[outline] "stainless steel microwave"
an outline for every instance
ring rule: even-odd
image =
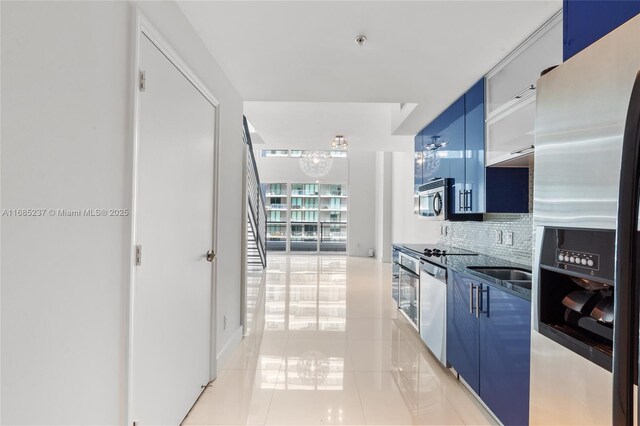
[[[434,179],[420,186],[418,194],[418,213],[420,216],[434,220],[447,220],[448,204],[448,194],[451,179],[441,178],[439,179]]]

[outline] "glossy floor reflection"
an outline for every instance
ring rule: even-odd
[[[251,424],[285,425],[342,424],[346,425],[469,424],[491,424],[496,423],[454,376],[443,368],[424,346],[407,321],[397,313],[391,294],[391,266],[366,258],[319,256],[270,256],[267,271],[251,274],[249,286],[255,310],[249,316],[251,334],[246,337],[230,359],[219,367],[218,379],[205,391],[185,422],[190,425],[228,425]],[[264,283],[263,298],[258,294]]]

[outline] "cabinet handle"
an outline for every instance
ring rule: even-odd
[[[525,89],[515,95],[513,99],[519,99],[523,97],[523,95],[530,91],[535,90],[536,90],[536,86],[534,85],[530,85]]]
[[[522,153],[529,150],[534,150],[534,145],[528,145],[524,147],[511,152],[510,155],[513,155]]]
[[[472,211],[472,191],[471,189],[467,191],[465,189],[465,211]],[[468,197],[468,203],[467,200],[467,195]]]
[[[469,288],[469,308],[470,314],[473,314],[474,312],[473,299],[473,294],[475,287],[472,283]]]
[[[477,300],[476,302],[477,306],[476,311],[476,316],[478,319],[480,314],[484,314],[488,317],[490,316],[489,311],[490,298],[489,295],[490,287],[486,285],[484,289],[480,289],[480,286],[478,286],[476,296]],[[486,292],[486,301],[484,295]]]
[[[486,290],[483,291],[486,292],[486,307],[487,308],[483,309],[483,313],[485,313],[488,318],[490,315],[489,310],[490,312],[490,306],[489,287],[487,287]]]

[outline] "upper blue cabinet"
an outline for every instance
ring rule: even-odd
[[[418,188],[423,182],[423,155],[422,151],[423,141],[422,132],[416,135],[414,139],[414,150],[415,154],[414,161],[414,194],[417,194]]]
[[[466,187],[466,116],[466,94],[458,99],[421,131],[423,145],[421,147],[424,159],[423,170],[423,182],[439,178],[452,178],[454,182],[454,194],[460,194],[460,198],[452,203],[455,213],[478,213],[482,205],[476,204],[477,209],[465,208],[464,196]]]
[[[438,178],[456,178],[462,170],[461,178],[464,179],[464,165],[460,165],[464,148],[464,97],[461,97],[450,106],[439,116],[421,131],[422,139],[422,150],[424,159],[423,168],[423,182]]]
[[[485,112],[484,104],[485,94],[485,82],[484,77],[474,85],[464,96],[465,104],[465,144],[463,153],[465,177],[462,198],[457,191],[457,199],[464,201],[460,205],[461,212],[470,212],[477,213],[486,211],[485,200]]]
[[[577,0],[564,0],[563,5],[564,34],[563,41],[563,56],[565,61],[590,45],[628,20],[640,13],[640,0],[595,0],[591,1]]]
[[[423,183],[436,178],[452,178],[454,183],[450,191],[450,207],[453,214],[472,214],[469,219],[477,220],[477,213],[494,212],[519,213],[528,211],[528,169],[485,172],[485,79],[482,78],[421,131],[415,138],[416,162],[416,183],[421,172]],[[504,179],[503,173],[509,174],[508,179]]]

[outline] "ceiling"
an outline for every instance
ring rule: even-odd
[[[389,109],[398,104],[370,103],[292,102],[245,102],[245,115],[260,135],[252,134],[252,139],[266,144],[256,146],[261,149],[331,149],[330,143],[337,134],[343,135],[349,144],[348,151],[413,151],[413,136],[391,136],[390,131],[390,118]]]
[[[300,1],[178,1],[179,5],[219,64],[245,101],[331,103],[416,103],[415,109],[387,129],[387,134],[413,135],[436,116],[562,7],[562,0],[538,1]],[[248,116],[268,144],[270,129],[261,128],[260,119]],[[364,47],[357,46],[353,39],[359,34],[365,34],[368,40]],[[324,134],[337,131],[339,121],[325,129]],[[285,118],[286,123],[278,127],[283,130],[292,123],[293,117]],[[277,138],[284,141],[288,136],[283,132]]]

